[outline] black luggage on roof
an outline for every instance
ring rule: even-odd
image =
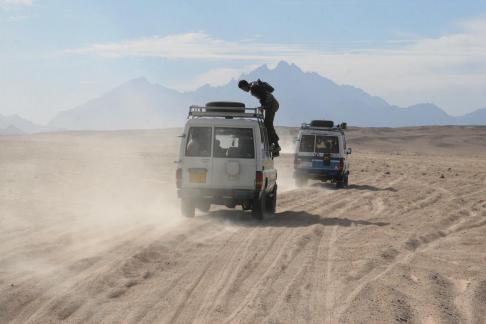
[[[325,120],[313,120],[310,122],[310,126],[313,127],[321,127],[330,128],[334,127],[334,123],[333,121]]]
[[[210,102],[206,103],[206,111],[211,112],[211,111],[224,112],[239,112],[244,113],[245,111],[245,105],[244,103],[236,102],[232,102],[217,101],[213,102]],[[213,107],[216,109],[211,109]],[[224,108],[228,108],[229,109],[224,109]]]

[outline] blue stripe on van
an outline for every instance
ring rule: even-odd
[[[335,159],[331,159],[329,164],[325,164],[323,160],[321,159],[313,159],[312,162],[312,169],[327,170],[338,170],[339,166],[339,159],[337,160]]]

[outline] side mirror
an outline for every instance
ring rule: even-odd
[[[186,134],[182,133],[184,134],[177,136],[180,138],[185,138],[186,136]]]
[[[350,148],[349,147],[346,151],[346,155],[347,153],[348,155],[352,153],[352,149]]]

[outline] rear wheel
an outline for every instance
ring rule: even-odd
[[[344,178],[344,182],[343,180],[344,184],[345,185],[343,186],[348,187],[348,177],[349,177],[347,173]]]
[[[336,187],[337,189],[344,188],[346,186],[347,180],[347,175],[343,175],[345,176],[340,176],[340,177],[336,179]]]
[[[242,203],[242,209],[246,211],[251,209],[252,206],[251,201],[246,201]]]
[[[184,217],[191,218],[195,216],[195,204],[193,200],[191,199],[186,199],[181,199],[181,212]]]
[[[263,220],[264,218],[267,205],[267,195],[263,192],[261,198],[255,198],[253,202],[252,211],[252,217],[258,220]]]
[[[273,214],[276,212],[277,196],[277,185],[275,185],[275,187],[271,194],[270,195],[267,200],[267,210],[268,212]]]

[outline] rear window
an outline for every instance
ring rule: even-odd
[[[304,135],[301,137],[299,151],[302,152],[309,152],[314,153],[315,140],[315,136],[313,135]]]
[[[319,153],[339,153],[338,137],[334,136],[316,136],[316,152]]]
[[[189,157],[209,157],[211,154],[211,145],[212,131],[211,127],[191,127],[188,134],[185,155]]]
[[[254,147],[253,128],[236,128],[220,127],[215,129],[214,144],[214,149],[213,156],[217,158],[254,158]]]

